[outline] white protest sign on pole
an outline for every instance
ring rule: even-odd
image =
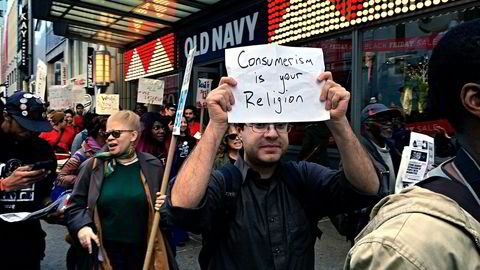
[[[148,79],[144,78],[140,78],[139,81],[138,91],[137,98],[137,102],[141,103],[159,105],[163,105],[164,85],[164,81],[162,80]]]
[[[45,99],[46,82],[47,70],[47,66],[42,60],[38,59],[37,66],[35,82],[35,94],[43,99]]]
[[[80,103],[83,104],[84,100],[84,97],[86,93],[84,86],[75,84],[73,85],[72,86],[72,98],[73,106],[75,106]]]
[[[199,108],[205,108],[206,100],[206,98],[211,89],[212,83],[213,80],[211,79],[199,78],[198,81],[197,89],[196,102],[196,107]]]
[[[119,95],[117,94],[97,94],[96,97],[96,113],[100,115],[110,115],[118,111],[119,111]]]
[[[259,45],[233,48],[225,50],[225,62],[228,75],[236,80],[237,84],[232,91],[236,101],[228,115],[228,122],[233,123],[244,123],[253,122],[258,123],[289,122],[321,121],[330,119],[330,113],[326,111],[324,102],[320,102],[320,94],[324,83],[317,80],[318,75],[325,70],[323,52],[321,48],[302,48],[273,45]]]
[[[194,54],[196,47],[195,47],[190,50],[190,51],[188,55],[182,86],[176,113],[175,121],[172,134],[175,135],[180,135],[180,125],[183,115],[183,111],[185,106],[186,100],[188,94],[188,90],[189,86],[192,67],[193,66]]]
[[[57,110],[63,110],[70,107],[72,103],[72,97],[71,86],[69,85],[51,85],[53,86],[49,86],[48,93],[48,101],[50,105],[50,109]]]

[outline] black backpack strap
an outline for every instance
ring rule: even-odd
[[[310,223],[310,226],[314,233],[317,238],[320,239],[323,233],[318,227],[318,221],[314,208],[314,204],[309,201],[309,197],[304,195],[307,194],[307,188],[303,185],[302,185],[300,173],[294,162],[286,162],[285,165],[285,170],[286,176],[284,181],[288,188],[292,193],[299,201],[305,211]]]
[[[217,170],[223,175],[224,181],[224,185],[225,183],[223,194],[225,202],[224,207],[225,214],[225,218],[229,218],[232,217],[235,210],[235,204],[238,192],[239,192],[241,185],[243,181],[242,175],[239,169],[232,164],[228,163]]]
[[[416,185],[429,190],[446,196],[458,203],[461,207],[471,215],[478,221],[480,222],[480,209],[475,199],[466,186],[459,182],[455,180],[450,180],[450,179],[437,176],[431,177],[419,183]]]
[[[199,262],[201,270],[208,268],[210,260],[213,256],[215,251],[218,246],[220,240],[218,236],[223,235],[227,227],[228,221],[234,217],[236,200],[239,191],[243,180],[240,170],[232,164],[228,163],[217,170],[222,174],[224,180],[223,195],[223,206],[220,210],[217,217],[210,230],[211,231],[204,232],[202,236],[202,248],[199,257]]]

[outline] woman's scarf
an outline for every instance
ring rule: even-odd
[[[128,159],[132,158],[136,156],[136,153],[134,148],[131,143],[127,151],[117,156],[112,154],[109,152],[102,152],[95,154],[94,158],[98,158],[104,161],[104,177],[106,177],[110,175],[114,172],[117,162],[118,159]]]

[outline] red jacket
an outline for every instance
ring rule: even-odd
[[[84,119],[82,115],[75,115],[73,118],[73,124],[75,131],[75,135],[83,130],[84,130]]]
[[[189,123],[189,135],[193,137],[197,132],[200,132],[200,123],[195,121],[191,122],[193,123]]]
[[[55,152],[58,153],[62,152],[64,153],[68,153],[71,147],[75,134],[73,127],[69,126],[67,126],[64,130],[62,137],[59,139],[61,132],[54,129],[52,131],[48,132],[42,132],[39,137],[47,141],[50,145],[54,147]],[[55,147],[55,143],[56,145],[58,147]]]

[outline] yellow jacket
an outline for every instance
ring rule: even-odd
[[[371,221],[357,237],[355,246],[348,253],[344,269],[369,269],[382,270],[408,269],[453,270],[458,269],[463,270],[480,269],[480,223],[464,210],[455,202],[446,196],[418,187],[410,187],[398,194],[389,196],[381,200],[373,209],[371,215]]]

